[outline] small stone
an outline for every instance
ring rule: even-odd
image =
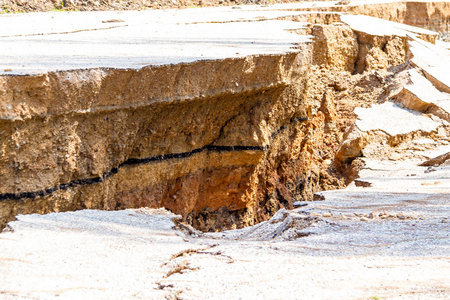
[[[372,183],[367,181],[359,180],[354,180],[355,185],[358,187],[371,187],[372,185]]]
[[[428,167],[427,170],[424,171],[424,173],[428,173],[436,171],[436,168],[432,167]]]
[[[366,217],[362,217],[361,216],[360,221],[368,221],[370,220]]]
[[[322,217],[328,218],[326,217],[330,217],[333,215],[330,213],[325,213],[321,215],[323,216]]]
[[[313,196],[313,201],[323,201],[325,200],[325,196],[319,193],[315,193]]]
[[[294,208],[306,206],[309,204],[305,203],[303,202],[305,201],[297,201],[293,203],[293,206]]]

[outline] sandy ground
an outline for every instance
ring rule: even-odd
[[[299,207],[291,211],[281,210],[269,221],[245,229],[215,233],[204,234],[175,225],[178,217],[163,210],[140,209],[110,212],[90,210],[42,215],[23,215],[9,225],[8,231],[0,234],[0,298],[5,299],[221,299],[448,299],[450,295],[450,225],[449,204],[450,170],[448,166],[440,167],[429,173],[426,167],[393,168],[385,163],[384,172],[378,173],[378,184],[372,172],[373,187],[367,188],[352,186],[344,190],[324,192],[325,201],[296,203]],[[399,190],[396,182],[381,189],[380,185],[385,175],[409,182],[410,189]],[[434,181],[435,176],[440,178],[439,191],[434,186],[419,184]],[[369,169],[376,165],[380,169],[381,163],[372,162]],[[415,171],[416,176],[408,176]]]
[[[104,211],[90,210],[42,215],[20,215],[0,235],[0,299],[260,299],[450,299],[450,165],[427,167],[418,166],[419,161],[366,160],[366,165],[360,173],[359,186],[353,184],[343,190],[321,192],[322,201],[296,203],[297,208],[293,210],[279,210],[271,220],[243,229],[213,233],[202,233],[178,222],[181,218],[163,209],[132,209],[121,211]],[[448,144],[431,152],[447,151]]]
[[[20,215],[0,235],[0,299],[263,299],[450,299],[450,167],[448,163],[431,167],[419,167],[420,160],[399,161],[366,159],[365,166],[360,172],[361,177],[345,189],[319,193],[323,201],[297,202],[294,210],[280,210],[269,221],[243,229],[213,233],[202,233],[178,222],[182,218],[162,209],[132,209],[121,211],[104,211],[90,210],[42,215]],[[449,145],[443,145],[431,151],[421,153],[432,156],[448,151]]]

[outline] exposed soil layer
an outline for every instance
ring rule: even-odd
[[[393,76],[408,66],[406,38],[391,36],[378,37],[352,30],[349,26],[334,22],[335,15],[329,14],[324,24],[312,23],[301,33],[313,35],[314,42],[300,44],[298,52],[275,55],[259,55],[230,59],[145,67],[138,70],[98,69],[51,72],[42,75],[0,76],[1,153],[0,162],[0,228],[20,214],[75,210],[88,208],[112,210],[142,207],[164,207],[180,215],[197,229],[209,231],[247,226],[266,220],[281,208],[292,208],[295,201],[313,200],[315,192],[345,187],[357,174],[357,157],[362,155],[360,145],[341,146],[352,128],[356,116],[353,112],[355,108],[383,102],[400,87]],[[365,139],[353,139],[354,143],[367,144]]]

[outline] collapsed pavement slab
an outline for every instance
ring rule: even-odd
[[[416,39],[410,42],[411,46],[410,50],[413,57],[411,60],[412,64],[420,68],[424,73],[428,80],[430,80],[436,87],[436,88],[442,92],[450,93],[450,80],[448,76],[449,73],[450,63],[447,58],[448,56],[448,51],[440,47],[428,44]],[[423,54],[427,53],[427,55]]]
[[[443,92],[441,92],[429,81],[423,76],[419,74],[420,70],[412,69],[408,71],[410,81],[412,82],[404,87],[404,88],[396,97],[403,105],[406,108],[425,113],[433,114],[447,121],[450,121],[450,117],[449,113],[450,109],[450,94]]]
[[[110,12],[72,12],[40,13],[24,15],[1,15],[2,27],[0,33],[2,45],[1,49],[0,74],[9,75],[22,75],[39,74],[55,71],[101,68],[140,69],[146,66],[153,66],[195,62],[201,60],[212,60],[266,54],[277,54],[291,52],[296,43],[309,40],[307,36],[301,37],[286,30],[302,28],[303,24],[273,20],[293,13],[283,11],[272,11],[242,12],[235,10],[218,8],[197,10]]]
[[[386,102],[382,104],[374,105],[369,108],[356,108],[355,112],[358,116],[355,125],[363,131],[380,130],[388,134],[393,136],[401,134],[406,134],[412,131],[420,131],[430,132],[436,129],[443,124],[439,119],[434,120],[419,113],[414,111],[404,109],[391,102]]]

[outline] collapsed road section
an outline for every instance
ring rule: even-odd
[[[313,200],[315,192],[344,187],[357,176],[359,159],[369,142],[380,140],[373,129],[362,134],[354,125],[356,117],[354,108],[383,103],[399,93],[407,80],[404,71],[413,68],[427,68],[413,63],[411,46],[426,48],[436,41],[437,33],[422,29],[362,16],[346,16],[339,13],[310,12],[256,6],[239,9],[224,8],[171,11],[111,12],[58,12],[23,15],[1,15],[0,20],[0,152],[0,227],[4,226],[18,214],[57,212],[89,208],[109,210],[143,207],[164,207],[182,216],[183,220],[202,230],[214,230],[247,226],[268,219],[281,208],[291,208],[295,200]],[[447,139],[447,121],[437,116],[432,126],[415,130],[414,135],[442,141]],[[375,22],[376,31],[364,30],[360,25]],[[439,72],[433,79],[443,86],[447,86]],[[412,136],[408,133],[393,140]]]

